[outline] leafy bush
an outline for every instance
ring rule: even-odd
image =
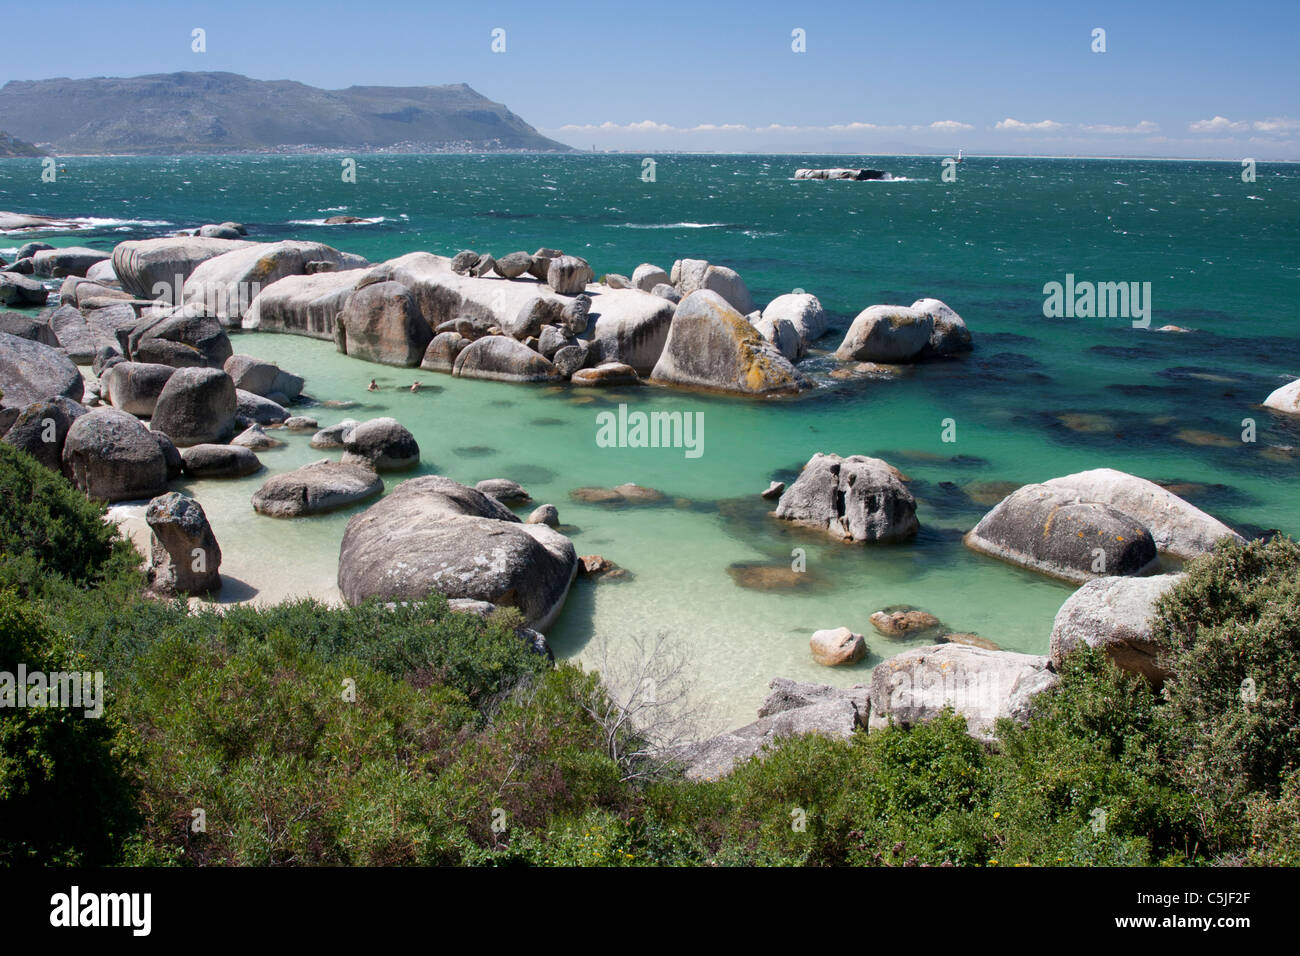
[[[108,717],[87,717],[84,707],[0,707],[0,865],[29,864],[105,865],[114,862],[122,844],[136,823],[131,792],[113,749],[115,725]],[[86,671],[85,661],[70,656],[39,611],[10,592],[0,592],[0,671],[16,679],[20,663],[29,672]]]
[[[1246,801],[1253,795],[1277,799],[1288,778],[1300,770],[1300,546],[1285,538],[1239,546],[1221,545],[1212,554],[1188,564],[1186,577],[1161,600],[1154,633],[1168,649],[1174,676],[1165,689],[1184,788],[1202,799],[1210,826],[1219,832],[1225,849],[1244,839]]]
[[[121,575],[138,581],[140,556],[112,525],[104,521],[104,507],[90,501],[66,479],[10,445],[0,442],[0,587],[11,587],[26,595],[41,594],[52,576],[79,586],[99,584]]]
[[[1025,728],[1004,720],[999,726],[1000,752],[995,762],[997,783],[993,806],[997,815],[996,838],[1003,863],[1148,865],[1171,856],[1186,860],[1194,851],[1199,836],[1193,799],[1179,791],[1172,767],[1175,750],[1160,700],[1143,678],[1120,671],[1101,651],[1084,647],[1066,658],[1058,685],[1035,699],[1032,719]]]

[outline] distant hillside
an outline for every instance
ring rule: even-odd
[[[126,78],[60,79],[9,82],[0,88],[0,127],[64,153],[203,153],[305,149],[394,149],[406,151],[503,150],[570,151],[570,147],[544,137],[503,105],[490,101],[464,84],[422,87],[353,87],[342,90],[325,90],[290,81],[260,81],[236,74],[187,72]]]
[[[34,157],[47,155],[45,151],[28,142],[18,139],[7,132],[0,130],[0,157]]]

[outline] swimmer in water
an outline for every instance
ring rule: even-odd
[[[378,386],[376,380],[372,378],[369,383],[367,387],[367,391],[378,391]]]
[[[420,391],[421,387],[421,383],[417,380],[411,385],[410,390],[413,393]]]

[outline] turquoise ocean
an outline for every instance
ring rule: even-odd
[[[816,294],[832,316],[832,329],[803,365],[820,386],[798,400],[754,402],[652,388],[598,392],[471,381],[347,360],[328,343],[292,336],[239,334],[235,350],[274,360],[305,378],[316,400],[359,403],[348,410],[323,405],[304,410],[322,423],[392,414],[414,432],[422,448],[422,470],[466,481],[505,476],[523,482],[537,503],[554,502],[580,553],[600,553],[631,572],[619,582],[578,580],[549,636],[557,656],[591,662],[604,642],[616,655],[636,636],[670,635],[688,655],[697,695],[713,703],[718,725],[747,723],[776,675],[847,685],[868,679],[871,666],[911,645],[875,634],[868,615],[892,604],[923,606],[956,631],[975,632],[1009,650],[1045,653],[1054,616],[1070,587],[971,553],[960,539],[1011,486],[1105,465],[1158,481],[1246,533],[1300,533],[1300,424],[1258,407],[1266,395],[1300,373],[1300,166],[1260,164],[1255,182],[1242,182],[1240,163],[971,157],[944,183],[939,157],[657,155],[654,182],[643,182],[640,155],[499,155],[357,156],[356,184],[343,182],[339,155],[60,159],[57,181],[42,182],[40,160],[0,160],[0,209],[85,219],[77,233],[0,237],[0,257],[29,238],[101,248],[211,222],[240,220],[257,240],[319,240],[378,261],[419,249],[449,255],[465,247],[496,255],[551,245],[588,259],[598,275],[691,256],[738,269],[760,305],[797,288]],[[286,522],[255,515],[248,498],[267,476],[322,457],[303,435],[288,435],[288,447],[260,453],[266,471],[242,480],[189,484],[209,514],[225,554],[226,600],[333,596],[339,540],[351,512]],[[911,544],[868,548],[839,544],[776,522],[758,493],[773,479],[789,481],[814,452],[882,456],[910,476],[923,528]],[[969,356],[917,366],[896,378],[831,379],[831,355],[855,313],[873,303],[909,304],[921,296],[941,298],[966,319],[977,346]],[[622,403],[634,409],[703,412],[703,455],[689,459],[682,449],[598,448],[597,415]],[[1081,282],[1151,282],[1151,330],[1135,329],[1128,318],[1044,318],[1044,285],[1069,274]],[[866,635],[872,653],[858,666],[825,670],[809,658],[810,632],[843,625]],[[572,501],[571,489],[630,481],[664,491],[662,505],[613,508]],[[897,178],[886,182],[794,181],[798,166],[883,167]],[[379,220],[368,225],[324,226],[323,219],[340,213]],[[789,575],[794,548],[806,553],[806,574]],[[1167,323],[1193,330],[1191,335],[1155,332]],[[1255,442],[1241,440],[1251,419]],[[384,389],[364,391],[372,375]]]

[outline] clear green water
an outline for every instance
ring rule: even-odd
[[[360,157],[358,184],[342,184],[337,157],[67,159],[60,182],[43,185],[32,161],[0,161],[0,208],[111,220],[60,242],[101,246],[210,221],[244,220],[258,239],[313,238],[380,260],[419,248],[449,254],[464,246],[499,253],[549,244],[586,256],[599,274],[691,255],[738,268],[761,303],[797,287],[818,294],[836,326],[821,344],[833,349],[853,315],[868,304],[935,296],[955,307],[973,329],[978,351],[964,359],[918,367],[899,380],[830,381],[828,356],[807,360],[826,386],[797,401],[761,404],[652,389],[594,394],[418,375],[431,389],[414,395],[402,390],[418,374],[342,359],[329,344],[289,336],[242,335],[235,347],[304,374],[315,398],[358,401],[361,408],[310,410],[322,423],[391,413],[416,433],[427,470],[469,482],[498,475],[523,481],[536,500],[556,503],[580,553],[601,553],[633,572],[623,583],[578,581],[550,637],[557,654],[582,658],[598,634],[619,646],[630,634],[668,632],[689,647],[699,691],[715,702],[722,723],[747,722],[774,675],[846,684],[864,680],[873,664],[909,645],[874,635],[866,617],[891,603],[925,606],[956,630],[975,631],[1009,649],[1044,652],[1053,616],[1070,588],[966,552],[959,538],[987,509],[961,491],[976,482],[1029,482],[1101,465],[1195,485],[1179,493],[1238,528],[1300,532],[1300,502],[1293,490],[1300,427],[1256,406],[1274,387],[1300,375],[1300,167],[1263,165],[1254,184],[1241,183],[1235,163],[974,159],[947,185],[936,161],[911,158],[659,156],[656,183],[640,182],[640,156]],[[268,599],[333,589],[339,542],[348,513],[289,522],[256,516],[247,500],[266,475],[325,456],[292,434],[287,448],[260,453],[268,472],[245,480],[194,484],[222,543],[233,594]],[[881,455],[912,476],[923,529],[909,546],[864,549],[834,544],[776,523],[757,494],[773,476],[787,480],[816,451]],[[1069,272],[1084,280],[1152,282],[1155,326],[1174,324],[1198,330],[1187,336],[1135,330],[1126,319],[1044,319],[1042,285]],[[704,455],[688,460],[681,450],[597,448],[595,414],[622,401],[637,408],[704,412]],[[812,664],[806,642],[811,631],[841,624],[867,634],[872,655],[857,667],[829,670]],[[610,509],[569,500],[573,487],[629,482],[656,487],[670,498],[663,506]],[[739,562],[788,568],[794,547],[806,548],[808,573],[795,591],[743,589],[727,570]],[[884,167],[907,181],[884,183],[793,182],[796,166],[860,164]],[[376,225],[336,228],[302,224],[337,213],[386,218]],[[1258,442],[1238,441],[1246,417],[1257,420]],[[941,442],[941,422],[955,419],[957,442]],[[372,375],[388,388],[374,395],[363,390]]]

